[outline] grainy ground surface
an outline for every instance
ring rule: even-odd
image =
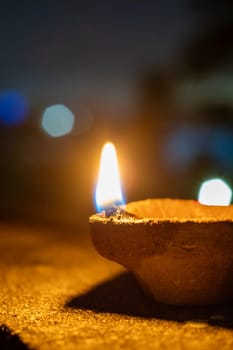
[[[13,334],[17,334],[24,345],[14,341],[3,326],[0,330],[0,341],[1,349],[68,349],[190,349],[209,349],[213,350],[226,349],[233,349],[233,305],[199,308],[184,308],[172,307],[154,303],[145,297],[131,275],[127,273],[117,265],[102,258],[92,248],[88,233],[81,230],[74,232],[63,232],[32,228],[19,225],[9,225],[1,224],[0,232],[0,324],[8,327]]]

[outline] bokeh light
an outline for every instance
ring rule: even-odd
[[[29,108],[28,103],[26,99],[20,92],[12,90],[7,90],[0,93],[0,123],[1,123],[7,126],[12,126],[20,124],[25,120],[29,112]]]
[[[230,169],[228,168],[233,166],[233,131],[229,128],[212,125],[207,126],[183,125],[178,125],[166,136],[162,152],[162,158],[165,165],[171,172],[184,172],[205,158],[208,159],[222,168]]]
[[[204,182],[201,186],[199,193],[198,199],[200,203],[204,205],[227,206],[230,204],[232,196],[232,191],[230,187],[226,184],[226,182],[221,179],[215,178],[217,179],[211,179]]]
[[[75,119],[74,115],[71,111],[70,109],[63,105],[60,104],[47,107],[44,112],[42,118],[42,127],[47,134],[52,137],[60,137],[68,134],[72,131],[74,124]]]

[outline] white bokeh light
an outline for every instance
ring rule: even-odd
[[[228,206],[231,202],[232,195],[232,191],[230,187],[222,179],[216,178],[215,179],[211,179],[204,182],[201,186],[199,192],[198,199],[200,203],[204,205],[221,206]]]
[[[43,114],[42,119],[42,124],[41,122],[42,127],[47,134],[52,137],[60,137],[68,134],[72,131],[74,124],[75,119],[74,115],[69,108],[61,104],[57,104],[59,105],[53,105],[46,108]]]

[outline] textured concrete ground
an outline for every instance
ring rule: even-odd
[[[0,230],[0,349],[7,349],[119,349],[217,349],[233,349],[233,305],[198,308],[183,308],[173,307],[157,304],[146,298],[130,274],[118,266],[100,257],[93,249],[87,232],[80,230],[73,232],[63,232],[13,225],[9,226],[1,224]]]

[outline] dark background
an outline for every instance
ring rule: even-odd
[[[94,211],[93,198],[101,147],[107,141],[114,142],[118,150],[122,179],[126,200],[130,201],[151,197],[169,197],[196,198],[201,182],[212,177],[221,177],[233,187],[233,3],[229,1],[184,1],[134,1],[58,1],[2,1],[0,7],[0,180],[0,214],[2,218],[14,218],[58,225],[86,225],[88,216]],[[68,135],[52,138],[42,129],[42,117],[47,106],[63,104],[76,116],[73,129]]]

